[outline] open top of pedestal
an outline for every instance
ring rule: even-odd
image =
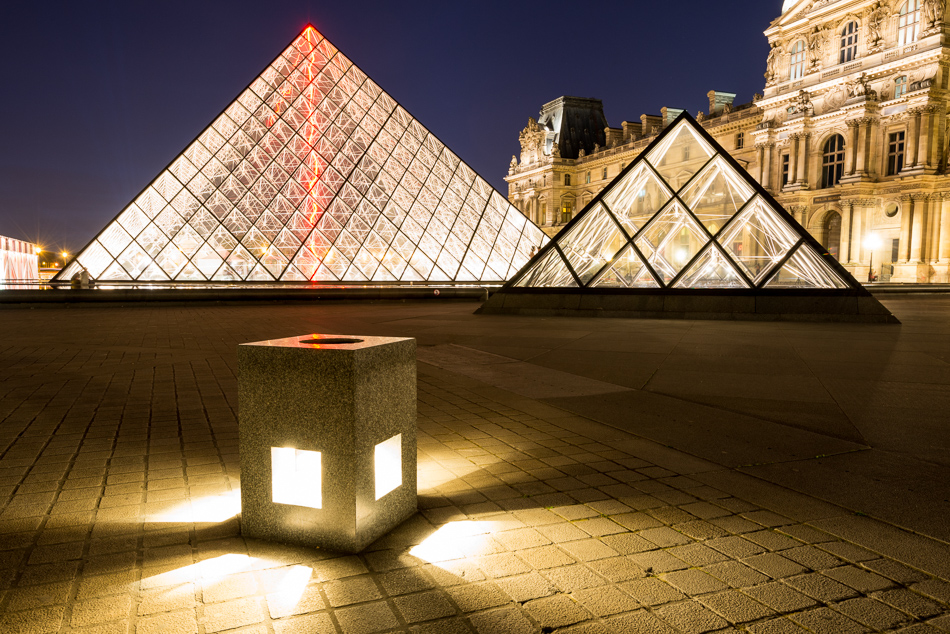
[[[243,346],[254,346],[303,349],[304,350],[357,351],[378,346],[411,340],[411,338],[391,337],[379,337],[359,335],[324,334],[304,334],[291,337],[239,344]]]

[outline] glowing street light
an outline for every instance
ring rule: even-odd
[[[869,250],[870,256],[868,278],[869,283],[874,282],[873,269],[873,258],[874,250],[880,247],[881,241],[878,235],[874,233],[870,233],[865,238],[864,243],[864,247]]]

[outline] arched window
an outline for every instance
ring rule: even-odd
[[[822,187],[825,188],[833,187],[838,184],[843,174],[844,156],[844,138],[840,135],[834,135],[825,143],[823,152],[822,173]]]
[[[831,255],[837,259],[839,257],[841,228],[841,215],[835,211],[829,211],[823,221],[822,226],[822,243]]]
[[[803,40],[799,40],[794,45],[791,51],[789,79],[794,80],[802,78],[804,74],[805,52],[806,48]],[[918,0],[909,0],[912,1],[920,1]]]
[[[920,9],[921,0],[908,0],[901,8],[899,13],[898,36],[898,44],[901,46],[917,41],[919,35]]]
[[[899,76],[895,81],[895,86],[894,97],[895,99],[903,97],[906,94],[908,85],[908,80],[907,76]]]
[[[844,28],[841,33],[839,60],[840,65],[851,61],[857,57],[858,32],[858,24],[854,21],[850,21]]]
[[[564,185],[566,186],[570,186],[571,184],[571,175],[569,174],[565,174],[564,177]]]

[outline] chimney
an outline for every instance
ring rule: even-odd
[[[607,148],[611,148],[623,144],[623,130],[619,128],[606,127],[605,130]]]
[[[709,115],[714,116],[719,115],[726,104],[732,105],[737,94],[717,91],[709,91],[707,94],[709,101]]]
[[[671,124],[684,110],[666,107],[662,107],[661,111],[663,119],[663,126],[664,128]]]
[[[623,121],[622,124],[623,138],[623,142],[626,143],[633,141],[638,136],[642,134],[642,124],[638,123]]]
[[[651,136],[662,130],[663,124],[663,116],[643,114],[641,117],[641,124],[642,136]],[[652,128],[657,128],[655,133]]]

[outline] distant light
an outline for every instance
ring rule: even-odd
[[[65,252],[65,251],[60,254],[62,255],[64,259],[69,257],[69,256],[68,252]]]
[[[35,254],[39,255],[44,250],[40,247],[35,247],[34,250]]]

